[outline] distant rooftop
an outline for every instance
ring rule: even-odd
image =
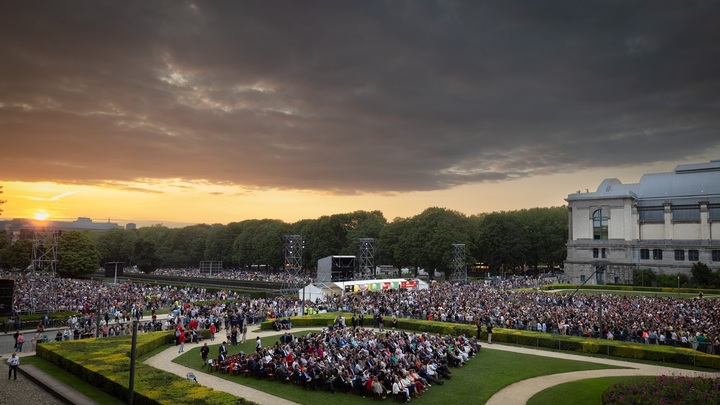
[[[61,230],[94,230],[99,231],[113,229],[119,229],[120,227],[117,223],[107,222],[93,222],[92,219],[85,217],[79,217],[74,221],[66,221],[38,220],[26,218],[17,218],[0,222],[4,222],[4,230],[10,232],[25,229],[51,228]]]
[[[695,199],[706,199],[712,202],[720,201],[720,160],[713,160],[707,163],[678,165],[673,172],[651,173],[643,175],[639,182],[624,184],[615,178],[603,180],[596,192],[578,193],[570,194],[566,200],[576,200],[621,197],[631,197],[641,200],[661,200],[665,201]]]

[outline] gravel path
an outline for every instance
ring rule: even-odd
[[[64,403],[56,398],[34,383],[25,377],[22,373],[18,373],[17,380],[6,380],[7,367],[3,364],[0,368],[2,372],[0,380],[0,404],[21,404],[44,405],[60,405]]]

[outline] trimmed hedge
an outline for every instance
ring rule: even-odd
[[[118,398],[127,399],[129,395],[131,336],[118,336],[98,339],[87,339],[64,342],[50,342],[37,345],[37,355],[55,364],[81,379]],[[141,405],[172,404],[215,405],[255,404],[224,392],[211,389],[164,371],[137,361],[135,362],[134,403]],[[136,358],[174,342],[174,334],[170,331],[137,334]]]
[[[493,328],[493,341],[500,343],[510,343],[519,345],[593,354],[600,354],[620,358],[644,360],[693,366],[720,370],[720,356],[713,355],[686,348],[679,348],[662,345],[650,345],[612,340],[597,339],[501,328]],[[476,336],[478,328],[474,325],[434,321],[427,321],[403,318],[397,318],[397,329],[442,334]],[[309,327],[316,326],[325,327],[333,323],[340,313],[329,313],[325,314],[291,317],[293,327]],[[270,331],[273,327],[273,319],[261,323],[261,329]],[[369,326],[373,325],[373,316],[369,315],[364,317],[364,325]],[[346,325],[350,324],[351,313],[341,313],[346,319]],[[487,339],[487,334],[484,330],[481,335],[481,339]],[[388,317],[384,326],[388,329]]]
[[[601,285],[589,284],[581,287],[584,290],[606,290],[629,291],[647,292],[670,293],[677,293],[679,289],[672,287],[650,287],[625,285],[607,284]],[[680,293],[689,293],[698,294],[699,292],[703,292],[703,294],[720,294],[720,289],[698,288],[680,288]],[[544,291],[558,289],[575,289],[579,286],[575,284],[554,284],[541,286],[538,288]]]

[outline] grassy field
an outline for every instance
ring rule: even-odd
[[[460,404],[464,403],[483,404],[495,393],[504,387],[521,380],[549,374],[588,370],[618,368],[605,365],[528,355],[492,350],[483,350],[462,369],[453,369],[453,378],[441,386],[433,386],[425,395],[412,402],[431,404],[440,403]],[[215,376],[248,386],[303,404],[314,405],[323,401],[336,401],[340,395],[343,404],[367,404],[370,399],[342,393],[333,394],[323,391],[305,391],[294,385],[216,373]],[[189,349],[186,344],[186,353],[175,359],[177,363],[201,371],[201,361],[198,345]],[[227,347],[230,353],[254,351],[254,340],[251,339],[243,345]],[[270,346],[279,336],[263,338],[263,346]],[[211,350],[211,356],[215,356],[217,350],[214,346]]]
[[[629,377],[607,377],[581,380],[560,384],[542,391],[531,398],[526,405],[574,405],[578,404],[589,405],[600,405],[602,393],[615,384],[629,384],[652,380],[657,377],[627,376]]]

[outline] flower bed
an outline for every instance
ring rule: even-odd
[[[720,378],[697,378],[661,376],[650,382],[625,385],[621,384],[615,385],[602,394],[602,404],[611,405],[630,405],[641,404],[645,405],[664,404],[720,404]]]

